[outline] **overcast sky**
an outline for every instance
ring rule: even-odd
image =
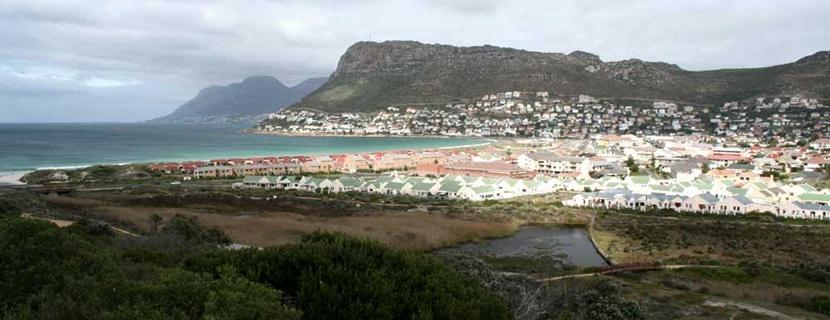
[[[250,75],[273,75],[290,86],[309,77],[328,76],[334,69],[341,54],[355,41],[409,40],[467,46],[487,44],[539,51],[567,53],[576,50],[594,52],[606,61],[636,58],[674,63],[691,70],[737,67],[753,67],[787,63],[814,52],[830,49],[830,0],[628,0],[561,1],[425,0],[285,0],[218,1],[188,0],[177,1],[29,0],[0,0],[0,122],[56,122],[139,121],[167,114],[206,86],[238,81]]]

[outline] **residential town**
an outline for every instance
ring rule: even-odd
[[[350,154],[219,159],[197,162],[153,164],[150,168],[164,173],[198,179],[213,178],[245,178],[234,187],[297,190],[322,193],[361,192],[429,198],[480,201],[562,192],[575,194],[562,203],[570,206],[644,210],[655,209],[726,214],[745,214],[751,212],[762,212],[795,218],[830,219],[830,191],[824,183],[830,164],[830,139],[822,138],[803,143],[749,145],[743,140],[705,135],[651,136],[597,134],[585,139],[517,139],[501,140],[486,146],[463,148]],[[825,185],[823,189],[813,185]]]
[[[257,130],[265,133],[299,135],[427,135],[493,137],[561,137],[582,138],[594,134],[677,135],[699,133],[722,137],[739,137],[756,141],[772,141],[782,138],[793,140],[807,139],[830,133],[830,108],[814,98],[793,97],[760,97],[752,100],[727,102],[720,106],[691,105],[664,101],[626,101],[622,99],[601,99],[585,95],[571,96],[554,96],[547,92],[525,92],[514,91],[486,95],[468,102],[454,103],[441,106],[390,106],[385,111],[370,113],[346,113],[334,114],[311,110],[289,109],[273,114]]]

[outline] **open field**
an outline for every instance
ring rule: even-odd
[[[653,319],[779,319],[783,320],[806,319],[827,319],[828,317],[817,309],[821,305],[809,305],[812,298],[825,296],[828,291],[828,284],[817,284],[784,272],[768,270],[757,276],[750,276],[739,268],[699,269],[691,269],[652,272],[611,277],[616,281],[627,287],[628,296],[641,302],[649,311]]]
[[[506,222],[489,222],[454,219],[439,214],[435,215],[421,212],[390,214],[367,214],[351,216],[326,217],[279,210],[245,213],[224,212],[220,209],[204,205],[195,205],[191,207],[144,207],[122,206],[94,201],[73,199],[66,197],[53,197],[48,200],[57,205],[68,205],[78,206],[105,220],[113,220],[131,225],[142,231],[148,231],[151,225],[150,216],[154,212],[167,219],[176,214],[195,215],[204,226],[217,227],[228,233],[235,242],[248,245],[259,246],[279,245],[298,240],[303,235],[317,230],[336,231],[348,234],[368,237],[397,247],[421,249],[426,249],[450,245],[455,243],[508,234],[514,230],[516,226]]]
[[[518,225],[510,221],[490,221],[453,217],[443,213],[432,213],[424,211],[365,210],[358,213],[340,212],[327,212],[322,208],[269,200],[235,199],[246,204],[240,205],[218,196],[212,200],[199,197],[179,199],[174,202],[169,199],[156,199],[152,201],[145,199],[128,199],[105,193],[88,193],[69,196],[42,196],[43,200],[49,205],[67,212],[76,212],[90,218],[100,219],[141,232],[149,231],[152,224],[150,216],[155,213],[166,219],[176,214],[196,216],[203,225],[217,227],[227,232],[235,242],[255,246],[266,246],[282,244],[298,240],[302,235],[318,230],[337,231],[352,235],[368,237],[400,248],[430,249],[483,238],[507,235],[514,231]]]
[[[819,224],[794,225],[779,223],[770,223],[739,220],[698,219],[610,213],[598,215],[594,229],[594,235],[600,247],[614,263],[650,262],[657,261],[667,263],[707,263],[734,264],[747,260],[757,260],[776,265],[791,265],[797,263],[815,263],[826,264],[830,263],[830,225]]]
[[[14,198],[31,214],[61,218],[102,220],[125,229],[140,233],[150,230],[152,223],[149,216],[156,213],[166,219],[176,214],[197,216],[203,224],[225,230],[235,242],[258,246],[276,245],[298,240],[300,236],[316,230],[339,231],[350,235],[365,236],[401,248],[431,249],[453,245],[458,243],[508,235],[524,224],[552,224],[587,225],[591,219],[590,211],[562,207],[557,195],[527,197],[510,201],[489,201],[481,202],[430,200],[403,196],[390,196],[362,193],[322,194],[294,191],[274,191],[251,189],[230,189],[231,180],[216,180],[194,181],[173,185],[166,181],[151,178],[134,183],[122,180],[49,185],[44,188],[67,188],[75,190],[61,195],[19,191]]]

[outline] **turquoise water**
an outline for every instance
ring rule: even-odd
[[[20,172],[43,168],[57,168],[86,166],[96,164],[114,164],[164,161],[205,160],[219,158],[282,155],[305,155],[448,147],[485,143],[485,140],[457,138],[331,137],[294,137],[247,134],[242,132],[243,127],[196,125],[130,124],[0,124],[0,172]]]

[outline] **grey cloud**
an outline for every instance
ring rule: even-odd
[[[581,50],[597,53],[605,60],[619,60],[633,57],[670,62],[691,70],[733,67],[751,67],[784,63],[826,48],[830,33],[825,17],[830,13],[830,5],[821,0],[792,0],[784,8],[778,0],[699,1],[617,0],[572,1],[552,0],[521,1],[471,0],[374,0],[344,1],[322,0],[184,1],[0,0],[0,63],[19,60],[67,69],[90,78],[134,81],[142,85],[119,89],[119,102],[133,93],[134,103],[113,103],[113,91],[100,88],[65,88],[66,84],[5,85],[0,100],[14,92],[19,96],[30,93],[26,103],[52,105],[58,114],[71,103],[82,103],[72,99],[59,103],[45,92],[38,101],[38,90],[81,91],[124,109],[125,119],[138,120],[167,113],[206,85],[231,83],[253,74],[273,75],[292,85],[308,77],[327,76],[335,67],[341,53],[357,40],[412,40],[459,45],[491,44],[537,51],[566,52]],[[165,98],[150,101],[156,94]],[[148,109],[158,114],[146,115]]]

